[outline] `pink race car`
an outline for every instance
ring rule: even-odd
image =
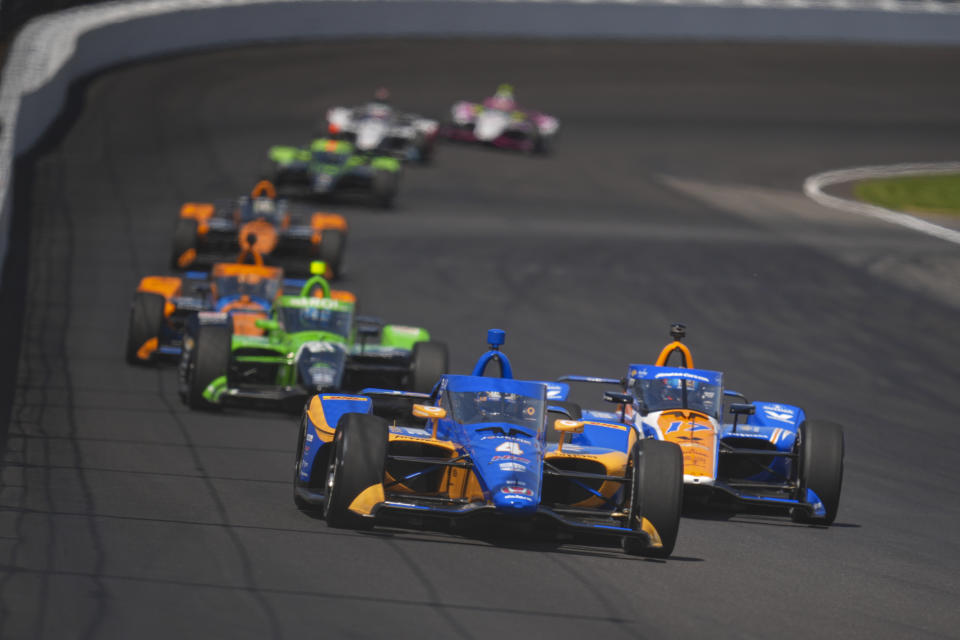
[[[498,147],[536,153],[549,153],[560,122],[554,117],[540,112],[522,109],[516,104],[511,85],[500,85],[494,95],[479,103],[460,101],[454,104],[451,110],[451,121],[444,126],[442,134],[449,139],[470,142],[479,142]]]

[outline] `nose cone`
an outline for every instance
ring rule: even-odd
[[[474,134],[479,140],[486,141],[492,140],[500,136],[506,125],[506,120],[502,115],[494,113],[482,113],[477,119],[475,125]]]
[[[497,510],[509,514],[529,514],[535,512],[537,508],[537,502],[535,492],[530,488],[513,485],[503,485],[497,489],[493,497],[493,503]]]

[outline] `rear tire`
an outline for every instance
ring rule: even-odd
[[[183,268],[179,264],[179,258],[188,250],[197,248],[198,230],[198,225],[197,220],[189,218],[179,218],[174,235],[171,257],[171,267],[176,270]]]
[[[412,391],[422,393],[430,393],[440,377],[448,371],[449,356],[447,347],[444,343],[431,341],[414,343],[411,359],[409,382],[408,388]]]
[[[808,488],[815,492],[824,506],[827,515],[821,518],[813,517],[805,510],[793,509],[790,514],[793,521],[802,523],[831,524],[837,515],[842,487],[844,450],[844,437],[842,425],[827,421],[806,421],[799,428],[800,444],[800,489],[801,497],[805,497]]]
[[[416,146],[418,155],[418,161],[420,165],[429,165],[432,163],[434,154],[434,142],[420,135],[417,140]]]
[[[546,136],[538,135],[535,144],[533,151],[535,154],[542,155],[551,155],[553,148],[553,141],[551,136]]]
[[[656,528],[663,546],[658,548],[648,546],[639,539],[624,537],[623,548],[627,554],[649,557],[665,558],[671,555],[677,538],[683,502],[683,462],[681,450],[676,444],[652,439],[642,439],[635,446],[632,460],[633,474],[629,510],[631,527],[635,530],[641,529],[641,518],[645,518]]]
[[[335,277],[339,277],[341,264],[346,241],[346,235],[343,231],[336,229],[330,229],[322,231],[322,238],[319,249],[319,259],[325,262],[331,269]]]
[[[374,526],[373,518],[361,516],[349,510],[350,505],[366,488],[383,481],[388,441],[388,424],[384,419],[367,414],[347,413],[340,417],[337,425],[327,475],[327,483],[325,489],[324,516],[329,526],[336,528],[368,529]]]
[[[220,325],[199,325],[192,356],[192,363],[188,375],[188,403],[191,409],[208,410],[220,410],[220,404],[208,401],[203,394],[209,384],[219,377],[227,375],[231,350],[232,332],[230,326]]]
[[[137,355],[138,350],[149,340],[153,338],[159,338],[164,321],[165,298],[161,295],[147,292],[135,292],[131,307],[126,348],[126,359],[129,364],[146,364],[150,361],[140,359]]]
[[[398,189],[398,178],[397,173],[389,171],[380,170],[374,173],[372,184],[373,198],[377,205],[383,208],[392,208]]]

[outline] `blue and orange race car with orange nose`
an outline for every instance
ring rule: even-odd
[[[674,549],[682,504],[682,458],[677,444],[638,438],[635,430],[616,420],[580,420],[574,405],[564,403],[568,385],[513,379],[511,364],[499,348],[505,338],[502,330],[489,331],[490,350],[480,358],[471,375],[442,375],[430,394],[370,389],[358,394],[318,394],[311,399],[302,415],[294,475],[294,502],[303,509],[321,507],[330,527],[368,528],[380,523],[416,524],[428,520],[460,524],[517,525],[522,528],[619,537],[626,553],[666,558]],[[498,376],[485,375],[488,364],[499,363]]]
[[[663,348],[655,364],[631,364],[625,378],[565,376],[561,380],[621,386],[621,392],[607,392],[607,397],[621,405],[619,412],[584,412],[601,420],[617,416],[634,425],[640,437],[676,443],[683,451],[685,494],[692,501],[706,502],[725,497],[743,505],[788,510],[795,522],[831,524],[838,511],[843,475],[844,439],[842,427],[834,422],[809,420],[801,407],[771,402],[747,402],[744,394],[724,389],[722,372],[694,368],[692,353],[683,342],[685,326],[676,322],[671,328],[672,341]],[[673,355],[679,356],[679,366],[667,366]],[[724,406],[733,421],[724,424]]]

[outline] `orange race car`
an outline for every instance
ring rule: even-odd
[[[307,279],[285,279],[283,269],[263,264],[262,257],[255,251],[242,253],[236,263],[215,263],[210,272],[190,271],[181,276],[148,276],[141,279],[132,301],[125,358],[132,364],[146,364],[163,357],[176,358],[183,352],[184,334],[187,322],[199,313],[222,319],[229,318],[236,335],[262,336],[265,330],[257,326],[257,321],[267,319],[273,303],[280,295],[301,293]],[[319,288],[311,295],[332,297],[342,301],[355,302],[356,298],[351,292]],[[310,269],[317,275],[329,272],[328,266],[321,262],[314,262]],[[247,264],[246,259],[253,259],[253,264]]]
[[[333,277],[340,272],[348,229],[347,222],[341,215],[328,213],[297,214],[291,211],[287,200],[277,198],[275,186],[268,181],[260,181],[248,196],[242,196],[234,201],[220,204],[189,202],[182,205],[174,237],[171,259],[172,266],[177,269],[197,268],[236,254],[238,250],[255,250],[270,264],[282,266],[290,273],[308,273],[311,261],[322,260],[329,268],[326,277]]]

